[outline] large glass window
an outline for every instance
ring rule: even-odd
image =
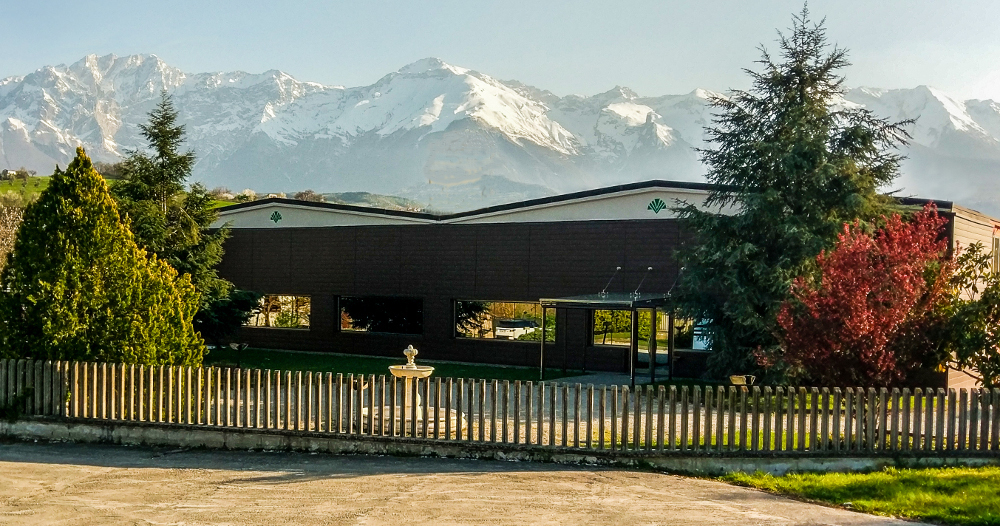
[[[311,301],[309,296],[281,295],[264,295],[261,300],[258,312],[251,317],[244,326],[251,327],[263,327],[301,329],[308,329],[310,325]]]
[[[339,300],[341,325],[341,330],[346,331],[374,332],[408,334],[423,334],[423,322],[422,299],[418,298],[379,296],[342,296]]]
[[[529,341],[540,341],[542,334],[542,308],[536,303],[463,300],[455,303],[455,320],[456,336],[465,338]],[[555,341],[556,318],[554,309],[547,309],[544,322],[546,341]]]
[[[592,344],[597,345],[629,346],[631,342],[631,312],[620,310],[594,310],[593,315],[593,335]],[[694,325],[691,320],[675,318],[674,322],[675,340],[675,349],[692,349]],[[657,311],[656,330],[657,348],[663,350],[668,349],[669,319],[666,313]],[[650,311],[639,311],[639,349],[648,349],[651,321]]]

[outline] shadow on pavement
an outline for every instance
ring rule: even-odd
[[[621,471],[620,469],[595,466],[578,466],[550,463],[517,462],[429,457],[406,457],[263,451],[241,451],[66,443],[4,442],[0,444],[0,462],[90,466],[116,468],[197,469],[265,472],[275,472],[274,475],[248,478],[242,481],[269,484],[305,481],[310,478],[344,478],[388,474],[467,474],[509,472]]]

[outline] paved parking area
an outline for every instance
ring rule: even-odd
[[[648,472],[543,464],[443,459],[352,456],[313,454],[159,449],[75,444],[0,443],[0,524],[18,525],[165,524],[518,524],[553,524],[834,525],[913,524],[809,504],[716,482]]]

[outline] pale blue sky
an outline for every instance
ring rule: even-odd
[[[801,9],[801,0],[655,0],[575,1],[507,0],[502,2],[385,0],[346,2],[327,1],[187,0],[161,1],[89,0],[0,0],[0,27],[6,29],[0,43],[0,77],[25,74],[41,66],[73,62],[90,53],[107,54],[153,53],[186,72],[281,69],[300,79],[349,86],[366,85],[412,61],[431,55],[505,79],[515,79],[563,94],[597,94],[619,83],[647,95],[687,92],[697,87],[720,90],[747,85],[740,68],[752,66],[760,42],[773,48],[775,29],[788,27],[791,13]],[[992,0],[813,0],[809,6],[816,17],[826,16],[830,39],[850,49],[854,65],[846,71],[849,84],[894,88],[930,84],[962,98],[1000,98],[1000,2]]]

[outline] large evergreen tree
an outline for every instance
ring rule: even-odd
[[[228,228],[211,230],[211,225],[219,216],[212,206],[213,199],[200,184],[193,185],[189,191],[185,191],[185,184],[191,173],[195,158],[193,152],[181,150],[185,133],[169,95],[163,92],[159,103],[149,115],[149,123],[140,126],[143,137],[147,140],[150,152],[132,151],[120,165],[121,179],[112,186],[112,193],[124,215],[128,216],[137,243],[165,260],[180,273],[190,275],[192,282],[201,295],[201,304],[195,322],[196,327],[206,339],[217,343],[233,334],[240,325],[247,320],[260,297],[254,293],[235,290],[232,284],[218,276],[216,269],[223,255],[223,244],[228,235]]]
[[[28,206],[14,244],[14,250],[0,278],[0,355],[59,360],[95,360],[131,363],[200,365],[205,344],[192,325],[199,303],[198,294],[187,276],[180,276],[166,262],[139,248],[120,214],[103,178],[97,173],[81,147],[66,171],[56,170],[49,185],[36,202]]]
[[[708,133],[713,147],[701,151],[710,182],[720,185],[700,207],[691,202],[680,209],[681,216],[696,239],[679,254],[686,269],[680,278],[678,300],[683,313],[707,323],[715,352],[710,363],[717,374],[755,371],[754,352],[771,348],[777,343],[776,313],[788,296],[792,280],[806,271],[820,251],[832,245],[844,222],[873,220],[885,213],[890,201],[877,191],[895,179],[901,157],[893,150],[908,138],[900,123],[891,123],[874,117],[869,111],[842,103],[843,79],[838,72],[848,65],[845,50],[828,45],[823,24],[811,23],[807,8],[794,17],[790,35],[779,34],[780,61],[776,61],[762,48],[761,72],[746,70],[752,79],[752,88],[712,100],[718,112]]]

